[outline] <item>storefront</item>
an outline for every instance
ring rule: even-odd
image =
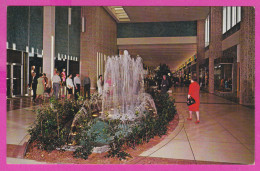
[[[209,79],[208,80],[209,76],[209,60],[208,58],[203,60],[202,60],[199,65],[199,79],[201,87],[202,88],[206,90],[208,89]]]
[[[216,94],[234,101],[238,101],[239,95],[238,97],[239,87],[239,81],[239,62],[237,62],[237,45],[234,46],[223,51],[223,54],[221,58],[218,58],[214,60],[214,86],[215,92]]]

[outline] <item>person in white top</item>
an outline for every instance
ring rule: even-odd
[[[76,74],[76,77],[74,77],[74,81],[75,91],[74,97],[75,95],[75,100],[79,99],[78,98],[79,93],[80,95],[80,89],[81,81],[79,77],[79,74]]]
[[[102,91],[103,85],[102,87],[103,84],[102,75],[99,75],[99,78],[97,82],[98,92],[101,96],[102,95]]]
[[[61,78],[59,76],[59,72],[57,71],[52,78],[52,80],[54,92],[56,99],[58,99],[59,90],[61,85]]]
[[[66,84],[68,92],[68,94],[67,98],[70,99],[71,97],[72,91],[74,87],[72,79],[72,74],[70,74],[66,80]]]

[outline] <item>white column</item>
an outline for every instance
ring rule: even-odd
[[[46,6],[44,7],[43,26],[43,72],[46,73],[46,74],[49,79],[50,80],[53,75],[54,69],[54,65],[55,47],[55,7],[53,6]]]
[[[103,62],[104,58],[103,57],[103,53],[101,53],[101,64],[100,67],[102,76],[103,74]]]
[[[97,51],[97,71],[96,69],[97,76],[97,80],[98,78],[98,63],[99,53]]]
[[[99,74],[98,75],[102,74],[101,73],[101,69],[100,71],[101,66],[100,68],[101,58],[101,53],[99,51]]]

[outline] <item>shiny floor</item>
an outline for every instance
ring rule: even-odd
[[[240,164],[254,164],[254,153],[255,149],[254,145],[255,139],[255,113],[253,109],[240,105],[211,94],[201,92],[200,119],[200,124],[195,124],[196,117],[193,113],[193,121],[187,121],[188,113],[188,108],[185,102],[186,101],[188,89],[179,87],[180,88],[173,88],[173,93],[171,94],[175,99],[176,105],[180,120],[176,129],[165,139],[155,146],[142,153],[140,157],[159,159],[177,159],[191,161],[198,164],[202,161],[209,162],[216,162]],[[23,104],[29,104],[31,105],[19,105],[19,101],[13,104],[20,107],[13,107],[10,105],[7,115],[7,144],[21,145],[28,140],[27,130],[33,123],[36,117],[34,110],[38,108],[38,105],[34,105],[25,100]],[[30,163],[32,164],[37,162],[22,159],[18,159],[7,157],[7,164],[23,163],[25,164]],[[151,164],[156,164],[156,159],[155,161]]]
[[[214,95],[201,92],[200,117],[200,123],[195,125],[196,117],[195,113],[193,113],[193,121],[187,121],[188,113],[188,108],[185,102],[187,98],[187,88],[174,88],[172,96],[175,98],[176,102],[177,111],[180,116],[180,122],[176,129],[164,140],[156,146],[141,154],[141,156],[191,160],[198,161],[202,161],[221,162],[239,164],[254,164],[254,156],[255,128],[254,109],[239,105]]]

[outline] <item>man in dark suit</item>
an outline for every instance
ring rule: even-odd
[[[31,86],[33,90],[33,100],[35,103],[36,98],[36,94],[37,84],[37,80],[36,73],[32,73],[32,79]]]
[[[84,89],[84,97],[86,100],[86,92],[88,92],[88,99],[90,99],[90,92],[91,82],[89,77],[88,76],[87,74],[83,81]]]

